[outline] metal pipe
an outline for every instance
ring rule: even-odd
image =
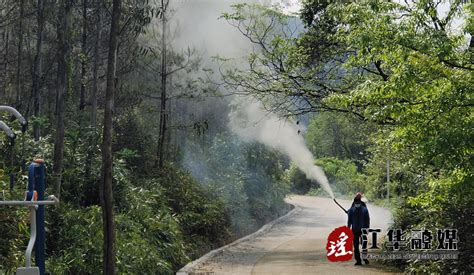
[[[37,239],[35,245],[35,262],[39,269],[41,275],[46,275],[45,260],[45,220],[45,205],[40,205],[36,211],[37,231]],[[44,201],[45,181],[45,165],[43,160],[34,160],[30,166],[30,169],[33,173],[34,189],[37,193],[38,201]],[[30,179],[30,172],[29,177]]]
[[[12,130],[2,121],[0,121],[0,129],[4,131],[7,135],[9,137],[12,139],[14,139],[16,136]]]
[[[347,210],[337,202],[335,198],[333,198],[333,201],[347,214],[348,214],[348,210]]]
[[[49,196],[48,200],[40,201],[0,201],[0,205],[11,206],[28,206],[47,205],[52,205],[59,204],[59,200],[53,195],[52,195],[50,196]]]
[[[30,266],[31,268],[31,257],[32,253],[36,240],[36,236],[37,232],[36,227],[36,206],[32,205],[34,206],[29,206],[30,210],[31,234],[30,238],[25,255],[25,263],[26,261],[25,267],[29,268]]]
[[[0,106],[0,111],[8,112],[9,113],[14,116],[19,120],[20,124],[25,125],[27,125],[27,121],[15,108],[8,106]]]
[[[27,206],[46,205],[54,205],[59,203],[55,201],[32,201],[34,202],[26,201],[0,201],[0,205],[11,206]]]

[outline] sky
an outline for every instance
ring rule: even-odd
[[[231,5],[244,2],[251,3],[258,3],[271,6],[277,6],[289,13],[296,13],[301,7],[300,0],[171,0],[174,12],[171,25],[174,31],[173,47],[177,51],[180,47],[184,52],[188,47],[196,49],[201,56],[205,66],[213,66],[210,57],[218,55],[224,57],[245,60],[251,47],[248,40],[235,28],[231,26],[223,19],[219,19],[223,12],[232,12]],[[438,13],[443,17],[448,12],[449,3],[443,3],[438,6]],[[463,22],[457,18],[452,27],[453,31],[459,30]],[[404,0],[394,0],[400,3],[404,3]],[[469,41],[470,37],[466,37],[466,41]]]
[[[226,57],[239,58],[245,58],[248,53],[250,45],[248,40],[236,29],[228,24],[224,19],[219,19],[223,12],[232,12],[231,5],[244,2],[251,3],[258,3],[266,5],[277,5],[287,12],[296,12],[300,9],[299,0],[200,0],[173,0],[175,13],[173,16],[176,30],[175,35],[175,39],[176,45],[185,49],[189,46],[198,50],[205,56],[209,57],[218,55]]]
[[[261,4],[273,6],[275,5],[279,7],[286,13],[298,13],[301,7],[300,0],[261,0],[259,1]]]

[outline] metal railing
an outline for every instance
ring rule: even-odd
[[[50,195],[47,200],[39,201],[0,201],[0,205],[11,206],[28,206],[47,205],[54,205],[59,203],[59,201],[54,195]]]

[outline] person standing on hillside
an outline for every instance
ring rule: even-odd
[[[365,204],[361,201],[362,193],[357,193],[354,199],[352,206],[348,211],[348,227],[352,229],[353,235],[354,254],[356,262],[355,265],[361,265],[361,259],[359,247],[362,230],[364,228],[370,228],[370,218],[368,210]],[[370,262],[366,259],[364,259],[365,264],[368,264]]]

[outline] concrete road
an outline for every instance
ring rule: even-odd
[[[287,198],[287,202],[297,207],[291,214],[283,218],[277,223],[265,230],[209,254],[183,268],[180,274],[319,274],[384,274],[393,272],[376,263],[360,266],[354,266],[354,261],[346,262],[329,262],[326,257],[326,247],[327,237],[332,230],[347,223],[347,215],[328,198],[295,195]],[[386,209],[368,204],[369,211],[371,218],[371,228],[381,228],[384,234],[391,221],[391,213]],[[349,208],[351,201],[345,200],[338,200],[344,207]]]

